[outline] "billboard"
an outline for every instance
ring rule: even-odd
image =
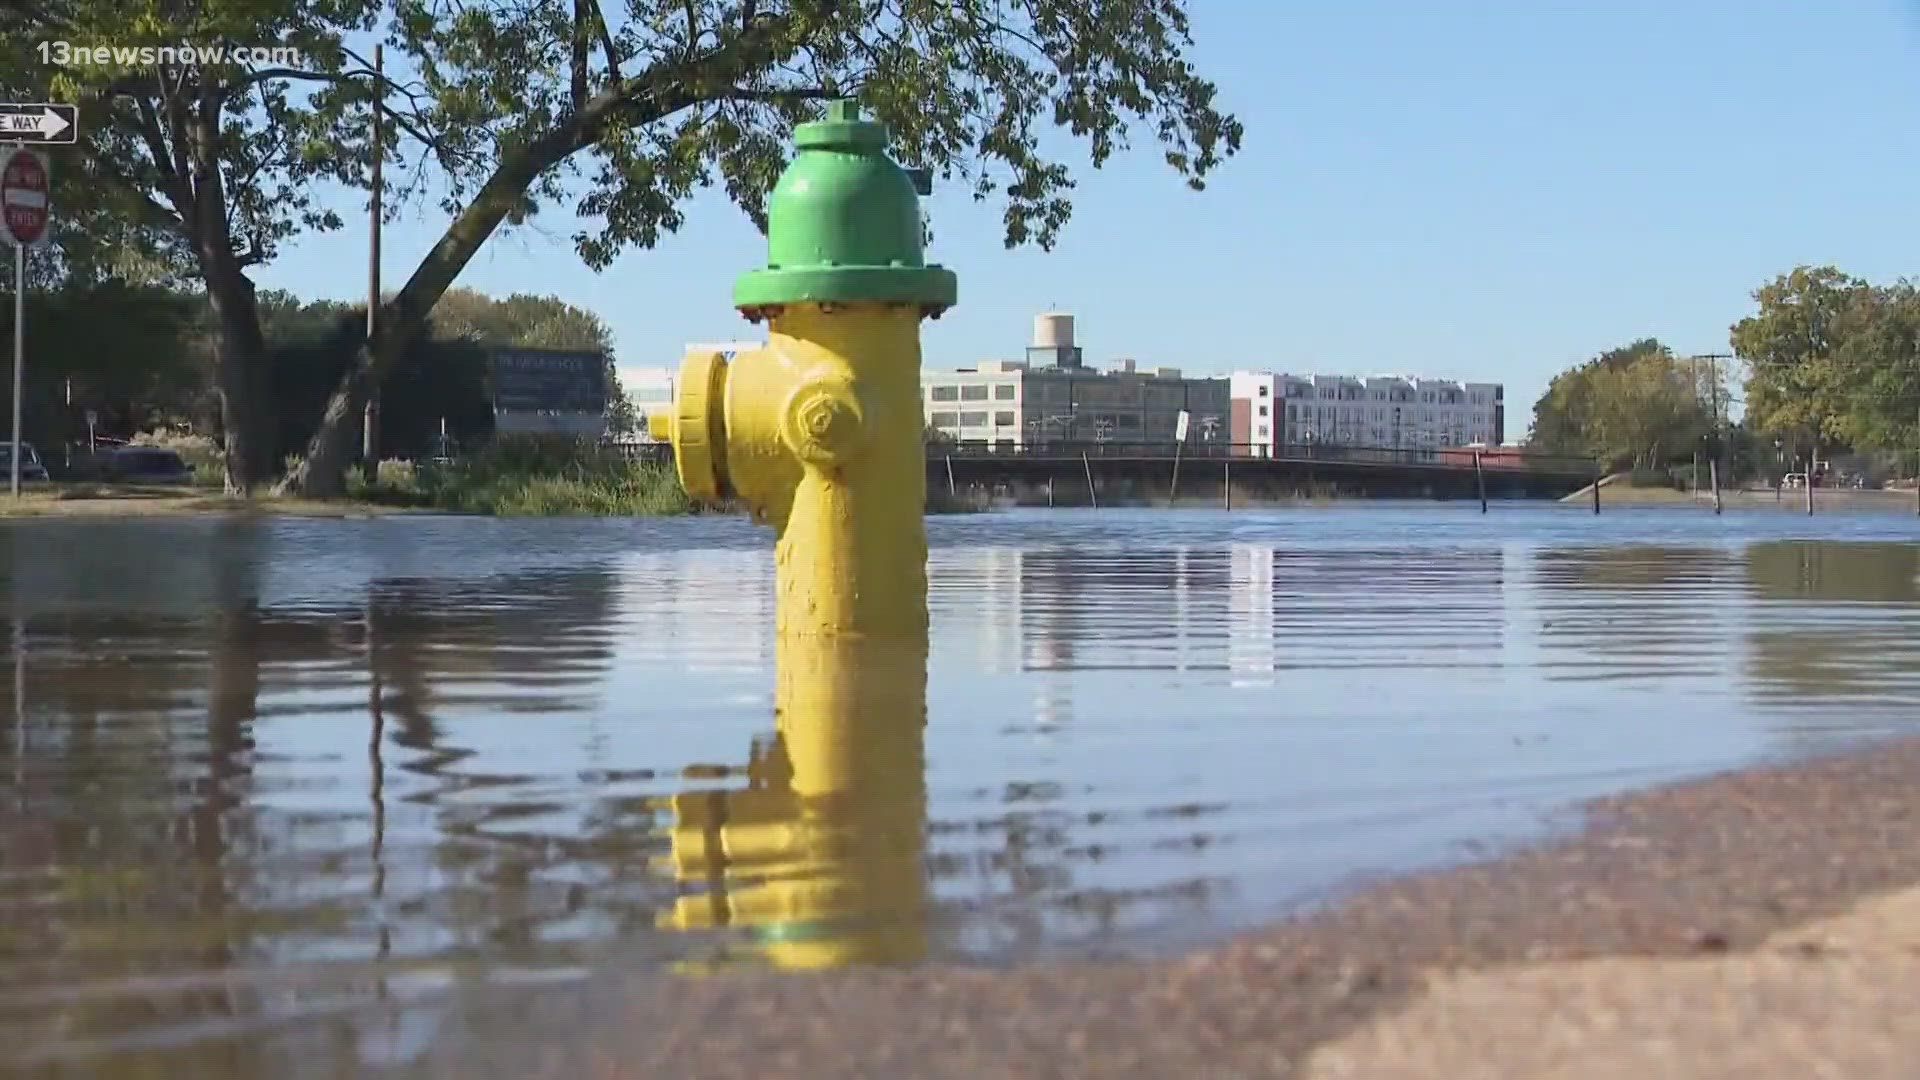
[[[494,404],[497,411],[605,413],[607,405],[606,359],[602,353],[518,348],[493,350],[492,364]]]
[[[491,352],[491,372],[496,431],[504,433],[595,435],[604,434],[608,401],[605,354],[594,352],[502,347]]]

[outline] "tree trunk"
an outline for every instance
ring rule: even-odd
[[[383,382],[398,360],[425,329],[434,305],[539,175],[585,144],[578,126],[568,124],[502,162],[471,202],[455,219],[393,300],[384,305],[375,325],[375,339],[361,349],[352,368],[341,377],[301,461],[282,481],[277,491],[312,498],[339,498],[345,494],[345,476],[353,438],[363,417],[369,391]]]
[[[606,122],[639,128],[699,101],[683,81],[664,90],[649,76],[634,77],[600,92],[574,115],[504,159],[423,260],[393,300],[383,305],[375,326],[375,336],[337,386],[301,461],[281,482],[277,491],[316,498],[337,498],[345,493],[345,473],[351,439],[364,415],[368,391],[380,384],[423,331],[437,301],[541,174],[592,143]],[[783,19],[769,19],[729,49],[762,52],[773,48],[787,24]],[[724,58],[729,62],[751,68],[751,59]]]
[[[208,259],[209,270],[203,274],[215,318],[215,377],[225,449],[225,491],[232,496],[251,497],[253,486],[271,476],[274,448],[267,416],[266,348],[260,327],[253,283],[238,269],[223,265],[231,259]]]
[[[233,245],[219,159],[219,100],[210,81],[200,88],[197,103],[174,98],[166,103],[176,142],[184,142],[191,163],[170,187],[170,196],[187,226],[215,318],[215,379],[225,443],[225,488],[228,494],[249,497],[255,484],[271,474],[273,449],[267,426],[266,353],[253,286]]]

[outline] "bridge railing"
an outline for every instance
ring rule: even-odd
[[[1476,453],[1484,469],[1590,473],[1597,468],[1592,458],[1519,452],[1511,448],[1353,446],[1323,443],[1263,444],[1192,441],[1177,449],[1182,458],[1272,460],[1474,469]],[[1087,456],[1093,458],[1173,458],[1177,452],[1174,441],[1076,441],[1052,440],[1019,445],[970,442],[929,443],[928,454],[962,458],[1050,458]]]
[[[1185,459],[1220,459],[1465,469],[1474,469],[1476,452],[1482,468],[1491,471],[1527,471],[1590,475],[1599,471],[1593,458],[1518,452],[1511,448],[1438,447],[1425,448],[1350,446],[1322,443],[1257,444],[1191,441],[1177,451]],[[1177,450],[1173,440],[1145,441],[1050,440],[1021,445],[968,442],[937,442],[926,445],[929,458],[981,459],[1140,458],[1172,459]],[[667,443],[616,444],[619,451],[638,460],[671,461],[673,452]]]

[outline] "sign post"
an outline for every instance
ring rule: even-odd
[[[17,145],[0,152],[0,212],[8,239],[14,247],[14,271],[15,297],[10,450],[10,493],[17,499],[21,492],[21,429],[25,332],[26,250],[45,242],[49,217],[50,191],[49,172],[45,155]]]
[[[1169,504],[1170,508],[1175,504],[1181,454],[1188,432],[1190,416],[1187,410],[1183,409],[1178,412],[1176,422],[1176,446],[1170,481]]]

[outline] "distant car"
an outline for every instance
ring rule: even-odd
[[[129,483],[178,484],[192,483],[194,476],[193,469],[177,452],[163,447],[145,446],[125,446],[105,453],[104,470],[112,480]]]
[[[29,443],[21,442],[21,464],[20,473],[22,481],[47,481],[50,477],[35,448]],[[0,474],[10,478],[12,466],[11,441],[0,441]]]

